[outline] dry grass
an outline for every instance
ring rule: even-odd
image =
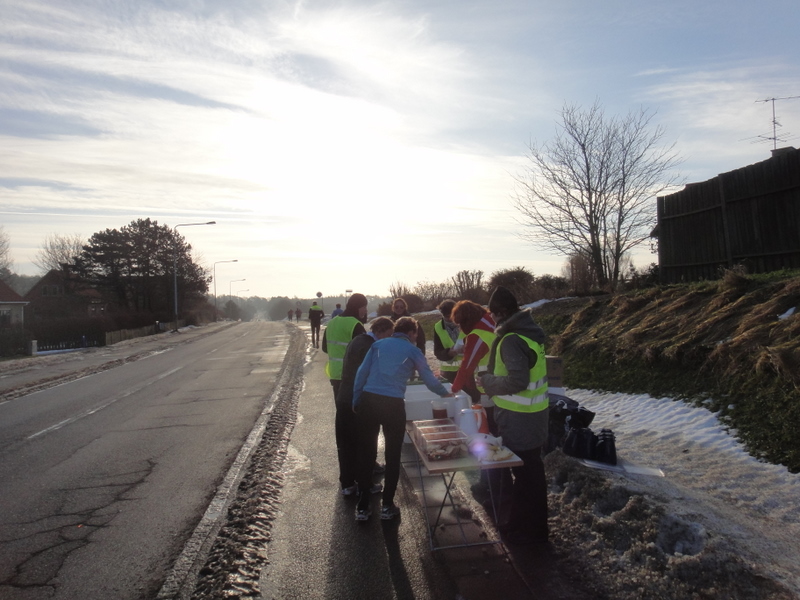
[[[575,300],[565,307],[556,302],[546,304],[547,311],[537,309],[534,314],[549,334],[548,353],[561,355],[565,360],[565,380],[569,386],[638,393],[717,399],[714,409],[721,410],[754,453],[785,464],[795,471],[800,470],[800,437],[767,429],[777,420],[770,413],[778,407],[784,412],[779,418],[800,422],[800,313],[784,319],[777,318],[791,308],[800,308],[800,277],[796,273],[781,279],[761,280],[733,270],[719,282],[657,288],[609,297]]]

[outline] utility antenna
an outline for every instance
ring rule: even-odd
[[[788,140],[778,138],[777,133],[777,128],[782,126],[778,121],[776,117],[775,102],[781,100],[798,99],[800,96],[793,96],[789,97],[782,97],[778,98],[774,97],[755,101],[758,103],[772,102],[772,115],[773,133],[772,137],[756,136],[768,140],[773,140],[773,149],[777,149],[777,141],[785,142]]]

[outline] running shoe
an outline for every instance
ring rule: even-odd
[[[360,508],[356,510],[355,521],[367,521],[371,515],[371,511],[369,508],[365,509]]]
[[[395,504],[391,504],[382,507],[380,517],[383,520],[391,520],[398,516],[400,512],[399,508]]]

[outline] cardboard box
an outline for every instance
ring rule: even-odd
[[[546,356],[548,383],[549,388],[552,393],[559,393],[563,395],[564,391],[563,372],[563,361],[561,357],[555,356]]]

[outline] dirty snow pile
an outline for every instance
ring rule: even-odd
[[[711,411],[667,398],[568,389],[567,395],[596,414],[591,429],[609,428],[615,431],[618,457],[635,465],[662,469],[664,477],[613,473],[602,479],[608,487],[604,494],[594,490],[589,492],[592,515],[583,515],[581,524],[569,533],[573,551],[583,542],[589,562],[599,554],[598,546],[614,550],[611,581],[623,579],[630,573],[639,573],[620,597],[634,597],[637,592],[665,593],[662,582],[649,589],[641,574],[649,568],[655,575],[680,580],[686,591],[697,597],[724,597],[800,598],[800,474],[790,474],[785,467],[764,463],[751,456]],[[551,512],[558,513],[571,502],[566,489],[551,490]],[[639,535],[652,542],[635,549],[630,541]],[[645,504],[659,506],[657,516],[643,508]],[[649,521],[657,531],[645,532],[642,524]]]

